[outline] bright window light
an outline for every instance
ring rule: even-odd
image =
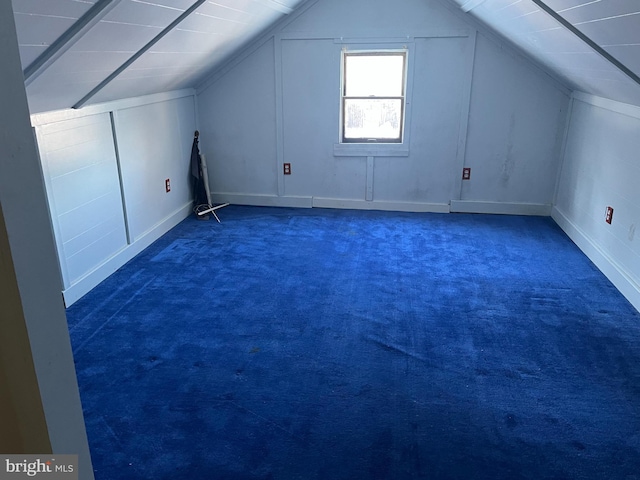
[[[344,53],[342,111],[342,142],[357,143],[379,142],[384,143],[401,143],[404,119],[406,52],[362,52]]]

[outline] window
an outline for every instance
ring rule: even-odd
[[[405,105],[406,51],[355,52],[343,52],[342,105],[341,117],[342,122],[341,143],[402,143],[404,122]]]

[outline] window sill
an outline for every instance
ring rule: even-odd
[[[348,157],[352,156],[365,157],[409,157],[409,146],[405,144],[388,143],[372,144],[346,143],[336,143],[333,147],[333,155],[337,157]]]

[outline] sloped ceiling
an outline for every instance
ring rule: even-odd
[[[626,103],[640,105],[640,14],[640,0],[450,0],[512,43],[546,67],[572,89]]]
[[[294,8],[302,0],[12,0],[31,113],[55,110],[125,98],[195,86],[208,71],[234,51]],[[128,67],[89,99],[84,98],[128,61]],[[147,52],[139,54],[147,46]]]
[[[301,4],[305,0],[12,0],[31,113],[61,109],[195,86],[210,72],[243,45]],[[640,106],[640,0],[438,0],[454,5],[487,26],[547,69],[571,89]]]

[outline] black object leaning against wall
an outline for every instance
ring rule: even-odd
[[[209,208],[209,203],[206,191],[205,182],[202,166],[200,161],[199,140],[199,131],[196,129],[194,136],[191,153],[190,162],[190,172],[192,180],[193,190],[193,209],[198,219],[208,219],[210,215],[198,215],[199,209]]]

